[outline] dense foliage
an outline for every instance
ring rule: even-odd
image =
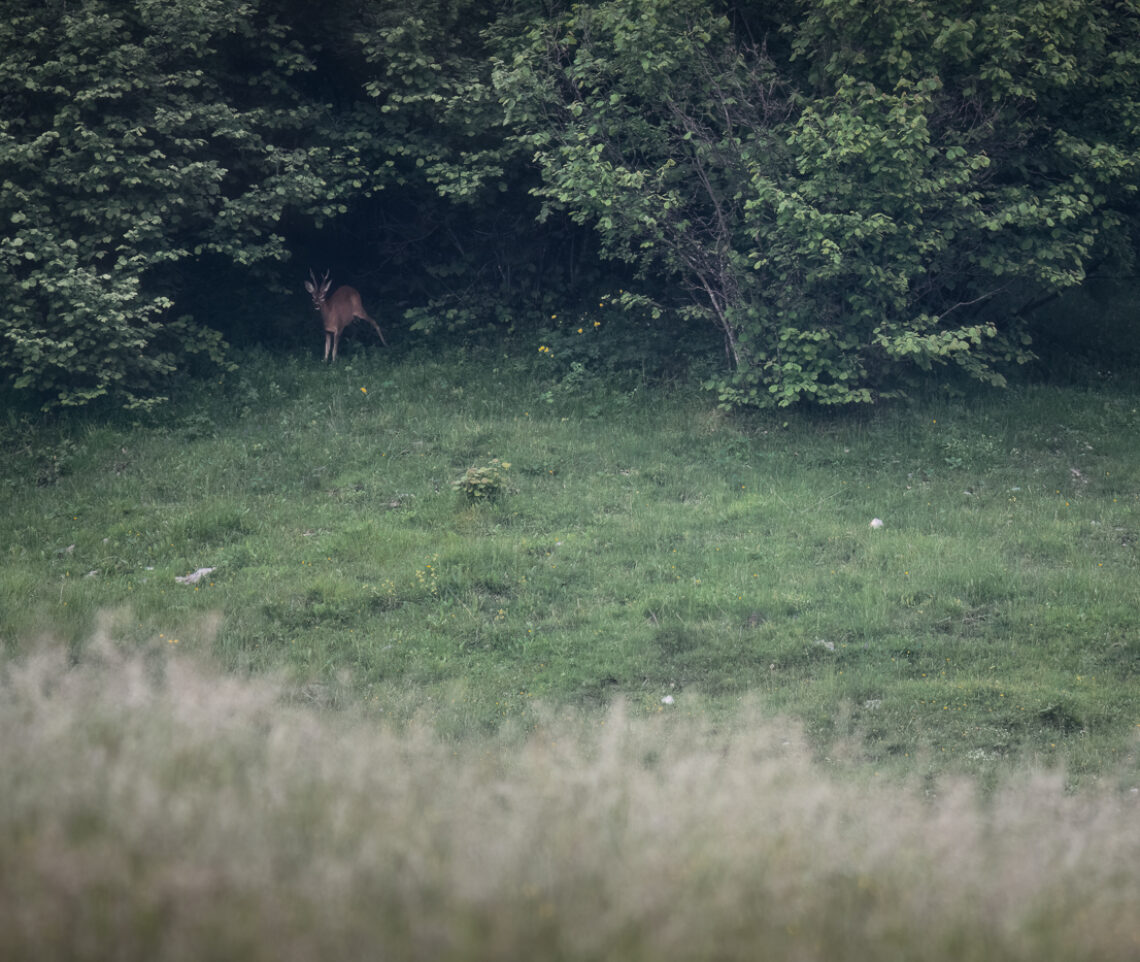
[[[244,265],[284,256],[284,238],[273,229],[286,206],[326,215],[325,188],[312,170],[328,164],[333,145],[308,140],[316,109],[299,94],[297,77],[312,68],[300,45],[274,16],[243,0],[84,0],[78,4],[50,0],[44,4],[6,3],[0,21],[0,163],[3,174],[0,213],[7,230],[0,243],[3,355],[0,370],[11,383],[58,405],[80,405],[109,394],[131,406],[161,398],[163,378],[199,351],[220,358],[221,340],[206,318],[194,319],[176,314],[181,265],[212,258]]]
[[[1008,365],[1030,356],[1034,308],[1095,272],[1127,272],[1132,262],[1140,124],[1140,3],[1027,0],[807,0],[766,5],[698,0],[603,0],[538,4],[437,0],[409,7],[395,0],[330,0],[315,23],[308,5],[237,0],[52,0],[35,7],[6,0],[0,23],[0,216],[7,227],[0,243],[0,379],[46,406],[82,404],[106,396],[132,406],[162,397],[162,379],[200,351],[220,361],[224,337],[253,326],[265,294],[294,281],[290,253],[363,277],[424,336],[488,325],[502,333],[551,324],[551,314],[601,299],[653,320],[647,355],[712,326],[725,350],[707,383],[727,405],[861,402],[898,391],[944,367],[999,384]],[[226,310],[203,309],[202,279],[222,283]]]
[[[780,61],[700,0],[616,0],[577,7],[533,30],[528,44],[499,73],[499,85],[545,176],[539,195],[597,228],[606,254],[636,264],[641,278],[666,276],[693,295],[694,308],[722,329],[733,372],[713,382],[728,403],[785,405],[806,398],[825,403],[861,401],[937,364],[956,364],[977,378],[1001,383],[999,363],[1026,357],[1025,310],[1041,298],[1081,282],[1093,260],[1130,256],[1128,215],[1136,176],[1140,21],[1134,9],[1090,3],[867,3],[857,0],[802,5],[778,34],[790,42],[790,56]]]

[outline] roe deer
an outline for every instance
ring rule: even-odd
[[[382,343],[387,347],[387,343],[377,322],[365,311],[359,292],[350,286],[340,286],[329,296],[330,279],[328,270],[319,282],[310,269],[310,281],[305,281],[305,288],[311,294],[314,306],[321,314],[325,333],[325,350],[324,359],[328,361],[331,353],[331,360],[335,363],[341,332],[356,319],[366,320],[376,329]]]

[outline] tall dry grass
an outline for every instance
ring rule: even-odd
[[[619,710],[581,720],[552,718],[539,731],[512,741],[449,743],[422,726],[399,731],[365,718],[298,708],[273,682],[239,680],[165,652],[126,656],[104,639],[72,666],[63,651],[47,648],[5,666],[0,695],[0,959],[21,960],[425,959],[818,960],[1133,960],[1140,956],[1140,804],[1132,794],[1066,794],[1057,776],[1024,776],[983,798],[966,782],[935,789],[868,785],[819,770],[794,731],[741,717],[731,732],[676,718],[631,722]]]

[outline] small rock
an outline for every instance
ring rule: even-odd
[[[196,584],[202,578],[216,570],[214,567],[203,567],[188,575],[184,576],[175,576],[175,582],[182,584]]]

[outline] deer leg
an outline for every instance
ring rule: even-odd
[[[388,346],[383,334],[377,322],[367,314],[358,315],[358,317],[369,322],[376,330],[384,347]]]
[[[330,350],[332,346],[332,332],[326,332],[326,337],[324,357],[325,362],[329,360]],[[333,356],[335,360],[335,354]]]
[[[335,362],[337,358],[338,344],[341,331],[337,330],[332,333],[332,353],[331,358],[332,362]]]

